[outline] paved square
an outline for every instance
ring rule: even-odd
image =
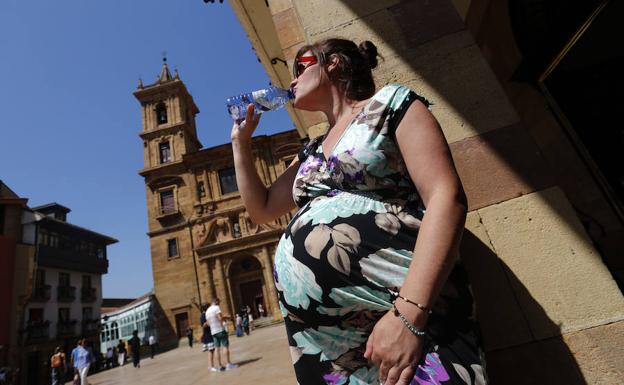
[[[120,385],[124,384],[175,385],[224,385],[253,384],[292,385],[296,383],[287,341],[285,328],[283,324],[277,324],[252,331],[250,336],[240,337],[230,336],[230,349],[232,362],[240,364],[239,368],[218,373],[209,371],[209,352],[201,352],[201,344],[195,344],[192,349],[185,345],[173,350],[158,355],[153,359],[141,358],[141,368],[134,368],[131,361],[124,366],[104,371],[88,377],[90,385]]]

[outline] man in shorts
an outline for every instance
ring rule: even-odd
[[[207,321],[206,316],[207,305],[202,305],[200,317],[200,325],[202,325],[202,335],[201,339],[202,345],[202,352],[209,351],[210,355],[210,370],[216,372],[220,371],[221,368],[216,368],[214,364],[214,353],[215,349],[210,327]]]
[[[227,365],[225,366],[225,370],[235,369],[239,366],[231,363],[229,349],[229,343],[228,334],[223,325],[224,320],[219,305],[219,298],[214,298],[212,304],[205,312],[206,318],[206,323],[208,324],[215,348],[217,348],[217,358],[220,369],[222,367],[221,352],[222,350],[227,361]],[[213,364],[211,369],[213,372],[215,368]]]

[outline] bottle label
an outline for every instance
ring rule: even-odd
[[[252,95],[256,105],[256,107],[263,111],[269,111],[271,108],[272,103],[271,102],[267,97],[268,91],[263,89],[264,90],[260,90],[252,92]]]

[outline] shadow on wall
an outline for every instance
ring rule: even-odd
[[[576,359],[560,335],[563,326],[567,332],[581,323],[581,310],[573,308],[576,318],[570,324],[558,325],[547,314],[544,307],[558,320],[570,316],[552,298],[570,298],[570,288],[579,287],[556,266],[566,266],[594,284],[593,294],[602,293],[598,275],[604,278],[600,255],[592,250],[586,231],[559,186],[563,186],[569,196],[605,206],[605,201],[590,180],[577,176],[575,167],[565,164],[570,158],[578,162],[578,154],[560,156],[562,146],[569,152],[569,144],[564,144],[545,154],[541,153],[533,134],[514,110],[498,80],[483,57],[494,52],[482,53],[450,0],[434,1],[417,0],[401,1],[341,0],[342,12],[334,11],[328,19],[313,19],[321,0],[297,1],[296,6],[309,41],[313,42],[332,37],[355,37],[359,40],[372,39],[384,57],[375,76],[379,85],[396,82],[409,86],[435,103],[433,110],[443,128],[468,197],[470,211],[478,217],[487,211],[488,229],[498,233],[492,240],[511,239],[505,246],[497,249],[507,262],[502,261],[476,234],[466,231],[462,252],[473,286],[492,384],[586,384]],[[555,142],[567,140],[558,126],[558,132],[541,133]],[[560,173],[564,168],[575,183],[561,183]],[[591,296],[580,292],[576,302],[587,304]],[[540,302],[532,296],[521,280],[528,283],[527,276],[531,281],[531,287]],[[563,284],[559,286],[552,274],[559,274]],[[544,218],[528,215],[528,208]],[[498,57],[513,62],[515,57]],[[596,266],[597,276],[589,271]],[[584,249],[577,254],[573,247]],[[532,247],[535,255],[526,250]],[[590,211],[579,205],[580,210]]]
[[[582,385],[587,384],[572,353],[560,336],[560,327],[552,321],[519,280],[502,260],[472,232],[466,231],[463,238],[461,254],[471,282],[486,356],[487,371],[491,385],[523,385],[527,384]],[[554,335],[555,337],[540,339],[544,335]],[[524,314],[530,314],[529,320]]]
[[[157,296],[154,296],[154,315],[157,331],[158,329],[158,349],[160,353],[179,347],[179,341],[173,325],[169,321],[159,301]]]
[[[492,15],[484,11],[480,17],[493,26],[481,35],[496,35],[485,41],[482,53],[451,0],[433,1],[393,1],[385,8],[381,2],[342,0],[342,4],[360,19],[345,18],[311,28],[307,31],[311,42],[337,36],[357,36],[364,41],[368,28],[371,36],[378,36],[377,43],[385,60],[379,61],[384,73],[377,79],[380,84],[394,82],[409,85],[435,103],[433,111],[441,121],[467,195],[471,211],[555,186],[563,189],[575,215],[569,215],[568,206],[551,207],[552,215],[557,216],[562,228],[578,239],[587,239],[588,234],[594,248],[600,252],[594,257],[608,265],[620,288],[624,287],[624,281],[617,274],[623,267],[621,253],[624,228],[566,135],[553,116],[542,95],[529,84],[513,83],[512,79],[498,79],[485,61],[484,56],[501,67],[515,68],[522,63],[521,53],[511,47],[504,50],[500,46],[513,47],[517,38],[510,31],[507,1],[472,0],[471,8],[497,7]],[[571,36],[575,30],[569,28],[575,13],[561,7],[561,25],[551,26]],[[524,115],[519,116],[508,101],[508,97],[515,97]],[[542,153],[536,142],[537,137],[548,153]],[[506,95],[501,83],[511,90],[511,96]],[[577,226],[577,215],[583,226]]]

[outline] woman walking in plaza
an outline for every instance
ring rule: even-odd
[[[368,40],[358,46],[350,40],[330,39],[300,48],[294,62],[294,79],[290,85],[295,93],[294,107],[303,110],[324,112],[330,125],[327,133],[310,141],[280,177],[268,189],[257,174],[251,147],[253,133],[260,121],[249,105],[246,120],[234,123],[231,135],[238,187],[249,215],[257,223],[270,222],[297,206],[298,210],[285,231],[276,250],[274,275],[296,374],[299,384],[485,384],[476,325],[471,318],[471,299],[464,273],[457,259],[466,213],[466,199],[442,131],[428,108],[430,103],[412,90],[396,84],[386,85],[376,92],[371,70],[377,66],[377,48]]]
[[[67,370],[66,354],[62,350],[60,346],[56,346],[54,353],[51,357],[50,361],[51,373],[51,379],[52,385],[60,385],[65,384],[65,373]]]
[[[125,342],[121,338],[117,346],[118,358],[118,362],[119,366],[123,366],[125,364],[126,356],[127,349],[126,348]]]

